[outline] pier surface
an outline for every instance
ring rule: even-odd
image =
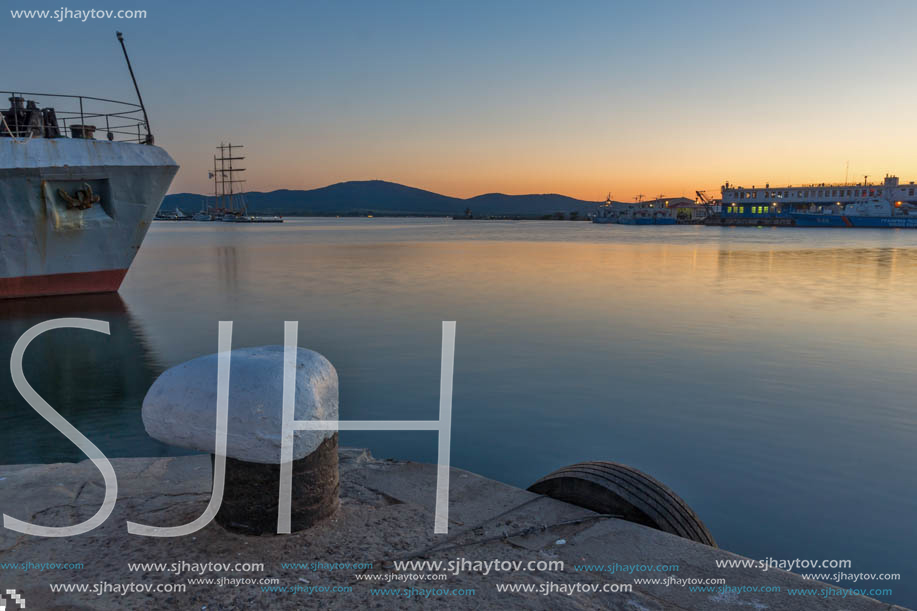
[[[630,611],[748,609],[877,611],[903,608],[860,596],[791,595],[787,589],[841,589],[780,570],[751,568],[717,569],[715,561],[742,557],[618,519],[597,517],[593,512],[457,469],[451,471],[449,535],[433,535],[436,465],[373,459],[365,450],[341,449],[341,507],[336,515],[305,531],[291,535],[254,537],[229,533],[213,522],[193,535],[176,538],[149,538],[127,534],[125,521],[169,527],[190,522],[203,513],[209,499],[211,468],[207,455],[164,458],[112,459],[119,481],[119,499],[112,516],[100,527],[76,538],[38,538],[0,529],[0,561],[8,563],[83,563],[83,569],[2,570],[3,588],[17,588],[32,609],[87,611],[93,609],[187,609],[210,611],[253,609],[422,609],[609,609]],[[0,466],[0,512],[48,526],[64,526],[88,519],[100,506],[104,492],[101,475],[90,461],[63,464]],[[498,571],[464,570],[443,580],[403,579],[413,574],[430,575],[428,570],[394,570],[393,559],[454,561],[463,558],[469,561],[564,561],[564,570]],[[51,593],[49,584],[97,584],[186,585],[186,591],[167,593]],[[726,584],[744,592],[692,592],[687,585],[635,584],[634,579],[666,578],[691,579],[726,578]],[[631,584],[632,592],[562,593],[541,594],[539,588],[570,588],[578,584]],[[631,573],[573,569],[575,565],[614,565],[678,565],[676,570]],[[263,571],[229,570],[194,571],[189,565],[263,563]],[[128,563],[183,563],[183,570],[130,569]],[[499,593],[496,585],[534,584],[536,592]],[[424,594],[439,589],[475,590],[473,595]],[[415,595],[381,595],[379,589],[413,589]],[[273,587],[230,581],[276,579]],[[763,586],[780,588],[780,592],[749,592]],[[372,568],[345,568],[346,563],[372,564]],[[202,578],[215,580],[210,586],[192,581]],[[283,567],[289,563],[301,563],[302,568]]]

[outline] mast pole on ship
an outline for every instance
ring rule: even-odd
[[[233,167],[233,161],[246,159],[244,156],[234,156],[233,151],[235,149],[244,147],[244,145],[234,145],[222,142],[216,149],[220,150],[220,156],[215,158],[215,162],[219,160],[220,164],[219,172],[221,183],[220,198],[227,201],[226,210],[229,213],[236,213],[235,205],[233,203],[233,196],[236,195],[235,184],[243,184],[245,180],[236,178],[236,173],[244,172],[245,168],[237,168]],[[239,208],[238,212],[244,215],[246,213],[245,204],[243,196],[244,189],[239,186]]]
[[[229,153],[229,161],[228,159],[230,181],[229,186],[229,198],[230,208],[235,212],[235,208],[233,202],[234,187],[233,183],[234,175],[233,177],[232,156],[232,150],[233,146],[230,141],[228,145]]]
[[[216,155],[213,156],[214,168],[213,174],[214,186],[214,204],[213,209],[218,210],[219,208],[219,200],[217,186],[218,176],[216,164]]]
[[[150,130],[150,125],[145,107],[132,67],[125,45],[123,35],[121,32],[116,32],[117,39],[120,43],[138,99],[144,119],[145,126],[147,131],[146,144],[153,145],[153,136]]]

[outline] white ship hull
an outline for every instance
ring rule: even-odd
[[[153,145],[64,138],[35,138],[27,140],[0,137],[0,298],[117,291],[141,244],[151,222],[178,169],[177,163],[162,149]]]

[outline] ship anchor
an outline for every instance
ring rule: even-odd
[[[100,196],[94,194],[91,187],[88,183],[83,183],[85,188],[76,190],[73,197],[62,189],[58,188],[58,194],[63,200],[67,202],[68,209],[74,209],[85,210],[91,208],[94,203],[100,202]]]

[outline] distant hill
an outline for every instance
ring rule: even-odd
[[[293,216],[364,215],[368,214],[398,216],[465,216],[465,209],[470,209],[474,217],[503,216],[529,218],[537,218],[559,212],[568,213],[576,210],[581,216],[594,212],[599,203],[580,200],[556,194],[524,195],[487,194],[465,199],[452,197],[387,181],[374,180],[344,182],[312,190],[282,190],[246,193],[245,198],[250,214],[277,214]],[[213,204],[213,196],[182,193],[166,196],[160,209],[169,211],[179,208],[190,213],[199,210],[205,201],[208,207]]]
[[[539,216],[561,212],[579,211],[581,215],[592,214],[597,208],[600,202],[590,202],[556,194],[509,195],[498,193],[490,193],[462,200],[464,205],[472,210],[474,214],[487,214],[489,210],[494,210],[506,215]]]

